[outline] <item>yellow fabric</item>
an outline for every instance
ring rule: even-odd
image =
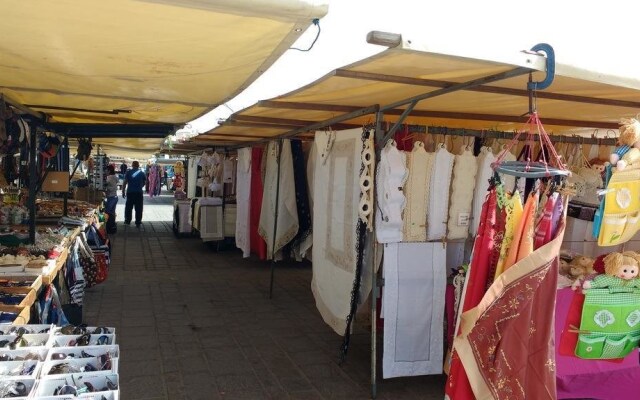
[[[503,272],[508,270],[512,266],[533,252],[534,243],[533,239],[535,222],[535,212],[537,208],[537,193],[529,196],[523,209],[522,215],[516,226],[511,244],[508,250],[508,254],[503,268]]]
[[[605,204],[601,228],[598,238],[598,244],[601,246],[610,246],[628,242],[640,229],[640,169],[629,169],[631,170],[618,171],[614,172],[608,184],[605,199]]]
[[[235,140],[234,135],[250,134],[271,137],[291,131],[300,126],[300,121],[318,122],[325,121],[354,109],[376,105],[384,106],[439,89],[424,83],[402,82],[403,78],[455,82],[463,82],[511,70],[519,66],[526,66],[542,71],[545,65],[540,56],[523,54],[516,51],[510,52],[510,57],[487,59],[485,54],[475,58],[466,51],[458,54],[448,54],[412,48],[405,43],[400,47],[387,50],[351,65],[344,66],[308,85],[271,100],[285,105],[274,108],[273,103],[262,102],[234,114],[229,118],[259,123],[261,119],[271,118],[271,125],[247,127],[241,124],[222,125],[201,136],[211,135],[218,141]],[[529,109],[528,96],[464,90],[420,101],[404,122],[411,124],[457,128],[490,129],[507,131],[522,128],[527,118],[522,116]],[[582,70],[571,66],[556,63],[556,76],[551,86],[544,91],[559,94],[631,101],[639,101],[640,79],[613,76],[605,73]],[[540,97],[536,99],[542,121],[549,132],[556,134],[573,134],[577,128],[589,128],[591,122],[608,122],[615,128],[621,117],[636,114],[636,108],[599,104],[594,102],[563,101]],[[528,74],[492,83],[488,86],[509,89],[517,89],[526,94]],[[365,114],[344,122],[361,125],[373,122],[373,114]],[[574,126],[559,126],[548,122],[549,118],[586,122],[573,122]],[[399,113],[385,112],[385,121],[397,121]],[[510,122],[504,122],[494,117],[511,116]],[[544,73],[534,73],[534,80],[544,79]],[[285,121],[299,121],[288,126]],[[470,114],[463,118],[460,113]]]
[[[507,206],[507,218],[505,224],[505,234],[501,245],[500,254],[495,273],[494,280],[500,276],[504,270],[508,251],[513,241],[516,228],[518,225],[523,213],[522,199],[517,189],[514,194],[509,198]],[[511,266],[510,264],[507,268]]]
[[[224,0],[210,1],[188,0],[85,0],[81,2],[70,0],[45,1],[22,0],[12,2],[2,8],[0,56],[1,93],[10,99],[51,116],[51,122],[114,123],[136,123],[145,122],[186,123],[238,94],[262,74],[312,24],[312,19],[324,17],[328,9],[325,0]],[[60,107],[93,110],[93,112],[60,109]]]

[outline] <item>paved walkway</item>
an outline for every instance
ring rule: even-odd
[[[122,224],[124,200],[120,199],[118,207],[118,233],[113,236],[113,258],[109,279],[104,283],[88,290],[85,298],[84,319],[88,324],[115,326],[121,350],[120,375],[123,400],[162,399],[369,399],[370,361],[369,332],[361,326],[356,329],[347,361],[342,367],[337,365],[338,350],[341,340],[322,320],[316,309],[310,288],[311,268],[309,263],[278,263],[273,299],[269,300],[269,264],[254,258],[243,259],[240,252],[230,245],[216,253],[215,247],[194,238],[176,239],[171,230],[172,196],[145,198],[143,224],[140,229]],[[443,399],[444,379],[440,376],[385,380],[379,383],[379,399]]]

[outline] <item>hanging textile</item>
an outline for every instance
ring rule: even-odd
[[[293,239],[298,232],[299,226],[295,189],[295,184],[291,146],[290,140],[271,141],[267,147],[265,180],[259,227],[259,232],[267,244],[267,258],[272,260],[281,249]],[[276,235],[274,238],[274,225]]]
[[[186,174],[187,180],[187,186],[186,190],[188,198],[192,198],[196,197],[196,191],[198,184],[198,167],[199,157],[192,157],[194,158],[189,158],[187,168]]]
[[[291,141],[295,187],[295,191],[298,221],[299,227],[298,232],[291,242],[292,254],[297,261],[301,261],[311,246],[311,242],[305,240],[311,233],[311,213],[309,205],[309,198],[307,188],[307,183],[305,167],[305,159],[301,141],[296,139]]]
[[[426,242],[427,205],[429,200],[429,182],[433,165],[435,153],[427,153],[424,147],[424,143],[416,141],[414,144],[413,150],[407,154],[407,165],[409,174],[406,183],[405,190],[407,201],[403,216],[403,238],[405,242]]]
[[[489,147],[482,147],[479,155],[477,159],[478,167],[476,177],[476,181],[473,198],[472,217],[470,230],[471,236],[475,237],[478,233],[478,228],[480,221],[480,215],[489,185],[489,181],[493,174],[493,170],[491,165],[497,160]]]
[[[566,213],[555,238],[522,259],[498,277],[477,307],[464,313],[461,322],[460,334],[454,341],[457,356],[461,361],[476,399],[556,399],[553,312],[549,312],[549,307],[555,303],[558,268],[558,257],[564,234]],[[451,400],[474,398],[450,396]]]
[[[258,228],[260,219],[263,194],[263,183],[261,175],[261,166],[263,149],[260,147],[254,147],[251,151],[251,182],[250,219],[250,245],[251,251],[257,255],[261,260],[265,260],[267,256],[267,250],[266,243],[262,237],[258,234]]]
[[[499,175],[505,191],[507,193],[514,193],[516,186],[516,177],[512,175],[503,174],[499,174]],[[516,161],[516,157],[512,152],[505,152],[503,157],[503,161]],[[502,151],[506,150],[505,146],[503,146]]]
[[[385,245],[384,256],[385,289],[383,298],[384,316],[383,378],[435,374],[442,374],[443,356],[443,326],[446,279],[446,247],[441,243],[398,243]]]
[[[552,226],[552,218],[554,210],[559,194],[556,192],[548,196],[543,206],[542,213],[535,227],[534,234],[534,250],[540,247],[551,240]]]
[[[495,244],[493,234],[493,228],[496,218],[497,196],[495,187],[491,187],[481,210],[479,221],[478,234],[475,239],[473,254],[467,274],[467,279],[463,293],[462,302],[462,312],[466,312],[477,306],[485,293],[488,276],[491,250]],[[451,400],[470,400],[474,399],[468,379],[457,350],[453,350],[451,358],[446,389],[446,393]]]
[[[466,239],[469,234],[469,229],[473,197],[476,180],[475,179],[478,167],[476,158],[468,147],[459,155],[455,156],[449,214],[447,239]]]
[[[510,267],[519,261],[528,256],[534,251],[534,235],[535,213],[538,203],[538,196],[537,192],[533,192],[527,200],[524,207],[522,216],[514,231],[513,239],[508,250],[507,257],[502,271],[507,271]]]
[[[312,219],[314,214],[314,202],[313,204],[314,194],[315,170],[317,155],[317,149],[314,141],[308,151],[306,171],[309,206],[309,213]],[[311,250],[313,242],[313,223],[312,228],[309,234],[301,245],[301,248],[307,249],[305,254],[302,255],[311,261],[312,258],[312,252]]]
[[[503,272],[509,249],[513,240],[515,231],[522,216],[523,210],[522,200],[518,191],[515,192],[507,201],[505,207],[506,216],[505,227],[505,232],[500,247],[500,253],[494,276],[494,281]]]
[[[361,155],[363,147],[362,129],[352,129],[339,132],[317,132],[315,137],[317,156],[315,164],[313,205],[316,211],[313,216],[313,278],[311,284],[317,307],[324,320],[338,335],[345,335],[346,319],[350,312],[351,299],[356,273],[356,265],[359,249],[356,248],[359,241],[356,228],[359,217],[360,186],[359,179],[362,166]]]
[[[405,153],[397,149],[395,140],[389,140],[383,149],[381,150],[380,159],[377,169],[375,188],[377,195],[376,224],[375,222],[377,242],[382,243],[386,243],[401,242],[403,238],[403,229],[402,212],[406,203],[406,199],[402,189],[409,173],[406,166],[406,157]]]
[[[449,206],[449,193],[452,173],[454,160],[454,155],[448,152],[442,143],[434,155],[434,162],[430,178],[429,201],[427,209],[427,240],[440,240],[446,238]]]
[[[250,214],[251,192],[251,148],[243,148],[238,150],[238,156],[236,188],[236,231],[235,236],[236,246],[242,250],[245,258],[250,256],[250,246],[251,242],[250,235]]]

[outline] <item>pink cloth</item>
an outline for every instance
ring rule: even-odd
[[[621,362],[585,360],[572,356],[567,356],[560,354],[556,345],[556,379],[558,399],[592,398],[602,400],[637,400],[640,395],[640,370],[638,350],[635,350]],[[557,290],[555,330],[555,343],[559,345],[561,336],[573,297],[573,291],[569,288]]]

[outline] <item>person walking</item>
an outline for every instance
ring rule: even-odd
[[[117,229],[115,220],[116,218],[116,207],[118,200],[117,192],[119,179],[115,172],[115,167],[112,165],[107,166],[108,174],[106,179],[106,183],[105,198],[106,196],[105,213],[108,215],[106,227],[107,233],[111,234],[116,233]]]
[[[140,170],[138,161],[132,161],[132,168],[126,172],[124,180],[122,192],[123,198],[126,198],[124,223],[129,226],[132,216],[132,208],[135,208],[135,223],[138,228],[141,224],[143,208],[143,189],[147,180],[144,172]]]

